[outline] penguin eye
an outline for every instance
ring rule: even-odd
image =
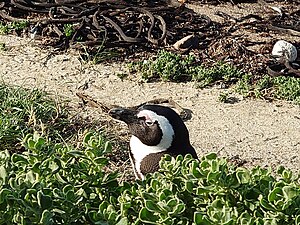
[[[152,121],[146,120],[145,123],[147,126],[151,126],[155,123]]]

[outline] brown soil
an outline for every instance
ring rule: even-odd
[[[190,133],[192,143],[200,156],[210,152],[216,152],[221,156],[229,157],[235,160],[239,158],[246,161],[246,165],[251,167],[256,165],[276,167],[280,164],[299,172],[300,164],[300,110],[298,106],[282,101],[267,102],[263,100],[244,99],[240,95],[233,96],[238,100],[233,104],[225,104],[218,101],[219,94],[224,90],[215,87],[208,89],[196,89],[193,82],[183,83],[167,83],[163,82],[149,83],[140,82],[138,77],[132,76],[123,80],[118,77],[117,73],[127,73],[126,65],[119,63],[94,65],[81,61],[78,53],[71,50],[65,53],[55,52],[53,48],[40,49],[35,41],[11,36],[0,36],[0,43],[5,43],[9,50],[0,52],[0,76],[5,83],[20,85],[31,88],[37,87],[56,95],[70,99],[75,109],[84,111],[87,117],[97,116],[104,118],[99,111],[93,108],[87,108],[83,109],[79,107],[80,100],[75,96],[78,91],[89,95],[99,102],[124,106],[133,106],[157,98],[171,98],[183,107],[192,111],[192,119],[186,122]],[[239,17],[250,13],[264,15],[277,13],[268,7],[255,3],[245,3],[237,5],[223,4],[215,6],[209,5],[188,5],[188,7],[206,15],[221,23],[223,19],[213,14],[217,11],[222,11],[235,17]],[[254,41],[261,41],[272,42],[276,39],[295,41],[295,36],[284,34],[272,33],[268,36],[262,37],[256,33],[239,30],[237,32]],[[272,3],[276,6],[285,6],[284,3]],[[118,135],[127,135],[123,128]],[[264,48],[260,44],[252,49]]]

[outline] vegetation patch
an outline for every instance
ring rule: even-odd
[[[72,24],[64,24],[63,29],[65,36],[69,38],[72,37],[75,32],[75,30]]]
[[[252,74],[247,74],[231,64],[219,62],[209,67],[202,65],[196,57],[192,55],[183,56],[163,50],[158,52],[157,56],[152,59],[134,62],[128,64],[130,71],[140,73],[142,77],[145,81],[151,81],[159,79],[165,81],[181,82],[182,81],[194,81],[197,87],[202,88],[213,85],[217,83],[222,83],[226,86],[234,86],[235,91],[246,96],[252,96],[262,98],[287,100],[300,104],[300,79],[295,77],[288,77],[283,76],[273,77],[266,75],[259,78],[253,78]],[[221,100],[224,96],[220,96]]]
[[[103,43],[99,46],[94,48],[87,48],[84,46],[82,46],[83,50],[80,56],[83,61],[92,62],[93,64],[97,64],[111,60],[120,56],[117,50],[114,50],[105,48],[104,42],[101,42]]]
[[[98,208],[103,196],[114,196],[113,191],[117,186],[116,179],[116,174],[105,174],[103,168],[107,163],[107,159],[103,154],[111,150],[110,144],[105,141],[102,136],[90,134],[86,135],[83,142],[83,149],[75,149],[64,144],[57,143],[55,144],[48,139],[42,137],[36,133],[32,134],[28,134],[24,139],[23,144],[26,150],[21,153],[11,153],[7,150],[0,153],[0,209],[1,213],[0,224],[85,224],[90,221],[89,216],[90,212]]]
[[[196,66],[192,72],[193,81],[196,81],[197,85],[197,87],[201,87],[202,88],[213,84],[218,81],[222,81],[223,83],[230,84],[236,83],[236,81],[242,77],[243,73],[232,65],[220,62],[215,65],[209,68],[207,68],[203,66]]]
[[[168,52],[164,50],[160,50],[154,59],[146,60],[132,63],[128,64],[129,68],[132,72],[140,72],[143,79],[147,81],[160,78],[164,81],[180,81],[191,80],[191,73],[190,75],[191,70],[190,70],[195,62],[195,57],[190,55],[184,58],[179,55]]]
[[[147,60],[130,63],[128,65],[131,72],[137,72],[141,73],[143,79],[147,81],[155,79],[160,79],[164,81],[172,81],[176,82],[185,81],[196,81],[199,87],[205,87],[213,84],[214,82],[222,80],[225,82],[233,82],[236,78],[240,78],[242,74],[238,69],[228,64],[222,63],[220,62],[211,68],[207,68],[203,66],[197,61],[195,56],[191,55],[183,56],[176,54],[164,50],[160,50],[154,59]]]
[[[57,133],[58,130],[64,131],[64,126],[65,128],[67,123],[66,114],[63,105],[59,105],[48,97],[45,93],[39,90],[29,90],[19,87],[13,87],[2,84],[0,86],[0,112],[1,110],[0,119],[0,146],[4,149],[8,149],[11,151],[17,150],[21,147],[19,143],[28,133],[32,133],[33,131],[37,131],[50,138],[55,140],[60,139],[61,132]]]
[[[19,33],[20,33],[26,29],[29,25],[29,22],[25,20],[24,21],[14,22],[4,23],[0,22],[0,34],[6,34],[14,32]]]
[[[5,43],[0,42],[0,51],[6,51],[7,49]]]
[[[16,136],[19,132],[24,134],[19,136],[18,140],[23,147],[23,151],[15,152],[10,149],[9,145],[15,145],[16,140],[12,138],[0,143],[0,224],[110,224],[114,225],[141,224],[170,224],[223,225],[236,224],[261,225],[270,224],[287,225],[300,225],[300,191],[299,176],[282,167],[278,168],[277,175],[273,176],[271,170],[257,167],[250,170],[234,166],[212,153],[198,160],[193,159],[189,154],[185,157],[179,156],[175,159],[167,155],[160,161],[160,171],[146,177],[145,181],[125,182],[118,179],[121,175],[118,171],[106,170],[109,163],[108,155],[113,149],[111,143],[100,132],[86,132],[80,144],[73,144],[66,141],[68,137],[63,135],[64,131],[57,119],[52,125],[60,135],[60,139],[51,138],[52,128],[46,132],[33,128],[26,118],[28,106],[43,108],[45,115],[52,115],[47,106],[52,105],[42,92],[14,88],[2,87],[2,99],[9,96],[14,104],[5,104],[1,106],[1,115],[9,114],[11,119],[15,115],[25,118],[25,122],[16,121],[19,125],[14,127],[16,131],[12,136]],[[34,114],[39,115],[40,110],[36,111],[28,110]],[[7,132],[7,137],[12,131],[11,127]],[[33,97],[37,105],[31,103]],[[9,93],[15,93],[15,99]]]
[[[278,99],[290,101],[294,102],[296,104],[300,104],[300,79],[295,77],[288,77],[283,76],[273,77],[266,75],[259,79],[255,82],[251,82],[251,75],[244,75],[241,80],[238,81],[235,87],[235,91],[246,96],[253,96],[258,98],[262,98],[271,100],[274,99]]]
[[[75,148],[61,144],[54,144],[35,133],[27,135],[23,142],[26,149],[23,153],[17,153],[11,154],[7,151],[0,151],[0,209],[1,215],[0,224],[123,224],[205,224],[209,225],[220,224],[251,224],[255,225],[274,224],[283,225],[300,224],[300,186],[292,172],[281,167],[277,170],[279,178],[273,178],[270,171],[258,167],[251,170],[233,167],[224,159],[217,158],[215,154],[211,154],[204,157],[199,161],[194,159],[190,156],[173,158],[166,156],[160,163],[160,172],[147,176],[146,180],[129,183],[125,182],[120,183],[117,179],[118,173],[106,173],[104,169],[108,162],[105,154],[111,150],[111,146],[101,135],[94,133],[88,133],[85,137],[81,148]]]
[[[300,185],[297,181],[299,177],[293,176],[291,172],[281,167],[277,170],[279,178],[275,179],[271,174],[271,171],[257,167],[251,170],[233,167],[224,159],[217,158],[215,154],[209,154],[199,161],[195,160],[190,156],[173,158],[166,156],[160,163],[161,168],[160,172],[148,177],[144,182],[137,183],[119,197],[119,202],[132,207],[139,205],[140,207],[135,211],[131,210],[125,214],[130,222],[137,221],[141,222],[137,224],[224,224],[299,224]],[[122,211],[116,213],[122,213]]]

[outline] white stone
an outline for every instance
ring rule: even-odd
[[[290,62],[294,62],[297,58],[297,51],[296,47],[292,44],[286,41],[282,40],[278,41],[277,41],[274,46],[272,51],[272,55],[279,58],[284,57]]]
[[[178,41],[173,45],[174,49],[178,50],[192,48],[197,48],[199,44],[199,40],[197,36],[193,34],[194,35],[189,35],[183,38]]]

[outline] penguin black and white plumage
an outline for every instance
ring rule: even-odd
[[[171,108],[159,105],[143,105],[136,110],[124,108],[117,108],[110,110],[109,114],[114,118],[122,121],[126,123],[132,136],[130,140],[130,157],[134,170],[136,178],[143,179],[146,174],[156,172],[159,168],[159,161],[164,154],[168,154],[172,156],[191,154],[196,159],[197,155],[190,143],[188,130],[180,116],[173,110]]]

